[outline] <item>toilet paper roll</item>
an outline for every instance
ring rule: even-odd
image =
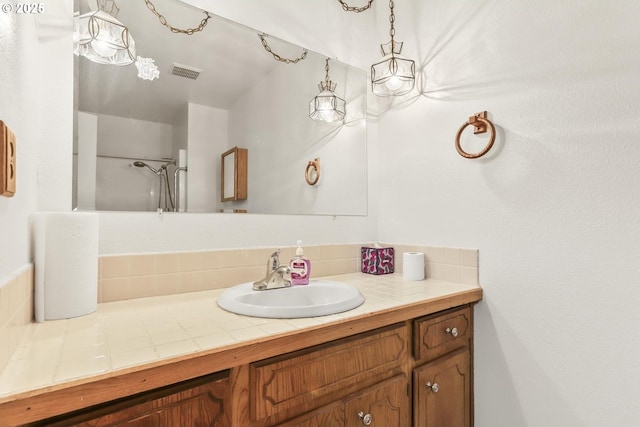
[[[403,279],[408,280],[417,281],[424,280],[425,276],[425,257],[424,253],[420,252],[404,252],[403,255]]]
[[[98,215],[93,213],[65,212],[67,213],[36,213],[33,217],[33,223],[35,250],[35,292],[34,297],[36,322],[82,316],[97,311],[98,259]]]

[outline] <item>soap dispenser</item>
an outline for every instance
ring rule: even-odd
[[[305,285],[309,284],[309,280],[311,271],[311,263],[308,258],[304,257],[304,253],[302,247],[301,246],[303,241],[299,240],[297,242],[296,256],[290,260],[290,267],[300,272],[291,272],[291,285]]]

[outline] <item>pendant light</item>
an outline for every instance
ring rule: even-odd
[[[83,56],[96,63],[124,66],[132,63],[136,60],[135,49],[135,43],[127,27],[115,18],[119,10],[113,0],[98,0],[98,10],[92,11],[79,16],[74,24],[74,54]]]
[[[345,100],[339,97],[334,93],[336,86],[329,78],[329,58],[327,58],[325,64],[325,80],[320,82],[318,86],[320,93],[313,98],[309,104],[309,115],[314,120],[328,122],[333,122],[341,120],[345,117],[346,111],[346,105]]]
[[[386,44],[381,45],[383,60],[371,66],[371,72],[372,90],[375,95],[380,96],[396,96],[403,95],[409,92],[413,89],[415,82],[415,62],[400,56],[403,44],[394,40],[395,32],[394,23],[395,19],[394,10],[394,1],[390,0],[389,4],[390,10],[390,42]]]

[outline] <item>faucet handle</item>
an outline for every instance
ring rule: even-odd
[[[271,269],[272,271],[278,268],[280,264],[279,259],[280,249],[277,249],[276,251],[271,254],[270,259]]]

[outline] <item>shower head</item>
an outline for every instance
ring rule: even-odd
[[[150,169],[153,172],[159,175],[160,171],[156,169],[141,161],[134,161],[133,164],[134,166],[139,167],[146,167]]]

